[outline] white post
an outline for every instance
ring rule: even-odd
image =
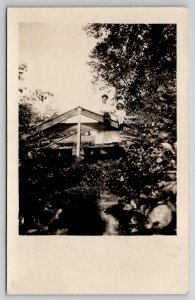
[[[78,107],[78,117],[77,132],[77,147],[76,156],[79,157],[80,155],[81,138],[81,107]]]

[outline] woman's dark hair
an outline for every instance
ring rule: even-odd
[[[101,96],[103,97],[102,98],[106,97],[108,100],[108,96],[109,95],[105,94]]]
[[[124,109],[124,104],[119,102],[118,104],[117,102],[116,108],[119,109],[121,108]]]

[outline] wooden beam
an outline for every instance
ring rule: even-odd
[[[137,137],[129,135],[121,134],[121,138],[124,138],[122,137],[129,139],[137,139]]]
[[[48,148],[53,145],[56,144],[62,140],[67,138],[73,135],[75,133],[72,133],[68,134],[68,135],[61,138],[56,141],[56,140],[44,147],[43,148],[43,149]]]
[[[78,112],[77,108],[75,108],[54,118],[50,119],[47,121],[45,121],[34,127],[28,132],[21,135],[21,139],[25,139],[30,137],[37,133],[38,133],[51,127],[72,117],[76,116]]]
[[[85,116],[93,119],[99,122],[104,123],[104,119],[102,115],[98,114],[83,108],[81,108],[81,114]],[[110,126],[118,129],[119,127],[118,122],[114,120],[111,120],[110,125]]]
[[[116,147],[120,146],[121,143],[114,143],[110,144],[100,144],[88,146],[84,146],[81,148],[85,149],[89,149],[88,148],[90,149],[103,148],[109,148]]]
[[[138,115],[132,115],[130,116],[125,116],[125,119],[128,119],[126,120],[131,119],[139,119],[141,117]]]
[[[82,149],[89,149],[104,148],[111,148],[120,146],[122,144],[98,144],[100,145],[85,146],[81,146]],[[71,149],[76,149],[76,147],[72,146],[60,146],[54,149],[57,150],[62,150],[66,149],[64,150]],[[42,149],[45,150],[45,148]],[[52,147],[51,149],[53,150]]]
[[[80,155],[81,138],[81,107],[78,107],[77,109],[78,113],[78,117],[77,132],[77,147],[76,156],[79,157]]]

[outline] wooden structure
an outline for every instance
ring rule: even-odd
[[[106,148],[116,146],[116,143],[112,144],[107,144],[95,145],[94,141],[95,139],[95,131],[119,131],[119,126],[117,120],[110,119],[109,125],[104,122],[104,117],[101,115],[81,107],[78,107],[71,110],[56,117],[43,122],[32,128],[26,133],[21,134],[21,139],[25,140],[29,138],[33,138],[37,134],[41,132],[47,133],[52,131],[61,135],[57,138],[54,137],[46,146],[43,146],[44,149],[50,149],[69,150],[76,149],[76,155],[78,158],[81,154],[81,149]],[[93,120],[93,122],[87,122],[85,123],[81,122],[81,116],[87,117]],[[67,119],[77,116],[77,123],[67,123]],[[133,116],[129,118],[133,121],[137,116]]]

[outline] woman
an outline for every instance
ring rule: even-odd
[[[95,144],[105,144],[120,143],[121,141],[120,133],[118,131],[114,131],[111,127],[109,128],[111,121],[111,119],[116,119],[115,115],[114,117],[115,109],[113,105],[109,103],[108,98],[109,97],[105,94],[103,95],[102,96],[102,101],[100,109],[100,113],[102,114],[104,119],[104,123],[107,127],[108,130],[105,129],[104,131],[97,131],[95,140]]]

